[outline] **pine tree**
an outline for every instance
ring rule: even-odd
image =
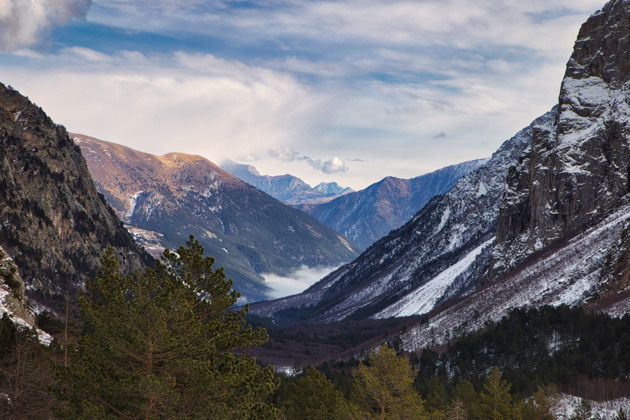
[[[587,420],[591,418],[591,415],[592,409],[590,401],[584,398],[582,398],[580,402],[580,404],[576,410],[574,415],[571,419],[578,420]]]
[[[180,247],[176,253],[166,250],[156,270],[147,269],[143,272],[125,276],[119,272],[117,260],[111,248],[106,251],[95,279],[87,282],[79,301],[84,329],[72,364],[68,367],[58,366],[57,371],[66,387],[58,391],[64,403],[58,409],[58,414],[70,418],[207,418],[238,419],[272,417],[276,412],[263,402],[278,386],[271,367],[261,368],[253,358],[246,355],[245,348],[263,343],[267,337],[266,332],[245,327],[244,317],[248,307],[235,311],[230,309],[240,295],[232,289],[232,281],[226,279],[222,268],[213,270],[214,258],[204,256],[202,246],[191,236],[185,247]]]
[[[464,404],[460,399],[456,399],[452,404],[447,414],[447,420],[464,420],[468,419],[468,413],[464,406]]]
[[[481,409],[485,418],[496,420],[520,419],[520,405],[513,403],[511,394],[509,393],[511,386],[506,381],[501,379],[501,374],[498,367],[494,366],[483,387],[483,390],[480,395],[481,399]]]
[[[407,359],[397,357],[395,350],[384,344],[377,351],[370,354],[368,358],[368,365],[360,364],[353,374],[355,389],[354,398],[356,402],[369,418],[384,419],[421,419],[426,417],[422,399],[413,386],[416,373]]]
[[[285,415],[287,419],[297,419],[302,418],[306,419],[319,420],[348,419],[348,414],[349,406],[339,391],[335,390],[334,386],[331,381],[326,378],[326,376],[313,367],[309,367],[298,381],[289,388],[289,396],[282,406],[282,411]]]
[[[522,413],[524,418],[530,418],[536,420],[553,420],[553,411],[558,402],[557,388],[554,384],[543,387],[539,387],[537,391],[533,394],[533,398],[527,401],[523,407],[523,411]]]

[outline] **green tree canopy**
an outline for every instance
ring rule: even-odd
[[[353,373],[355,388],[354,399],[365,416],[359,414],[359,418],[392,419],[420,419],[425,417],[425,412],[420,394],[415,390],[413,384],[416,373],[407,359],[397,357],[395,350],[384,344],[376,351],[369,355],[367,365],[361,364]]]
[[[483,390],[480,395],[481,399],[481,409],[485,418],[490,419],[497,420],[520,419],[521,409],[520,404],[513,404],[510,392],[511,385],[506,381],[501,379],[501,374],[498,367],[494,366],[483,386]]]
[[[340,391],[335,390],[333,383],[327,379],[325,375],[313,367],[309,367],[299,379],[290,387],[289,396],[282,406],[282,411],[287,419],[331,420],[336,419],[347,419],[350,414],[349,412],[350,408]]]
[[[96,278],[86,282],[86,287],[79,300],[84,328],[72,366],[57,368],[65,386],[59,394],[64,402],[59,408],[59,414],[71,418],[207,418],[238,419],[274,417],[275,411],[263,402],[278,386],[271,367],[260,367],[253,358],[246,355],[245,348],[263,343],[267,338],[266,331],[246,328],[244,318],[247,307],[237,311],[230,310],[240,295],[232,289],[232,281],[227,279],[222,268],[213,270],[214,259],[205,256],[201,245],[191,236],[185,247],[180,247],[176,253],[166,250],[156,270],[147,269],[132,276],[122,276],[118,268],[118,262],[111,248],[106,251]]]

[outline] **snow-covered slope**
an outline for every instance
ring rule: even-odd
[[[533,130],[552,126],[556,111],[551,111],[538,119],[502,145],[490,160],[476,170],[461,178],[449,192],[433,199],[405,225],[377,242],[353,262],[344,266],[308,289],[301,295],[251,306],[252,312],[282,319],[307,318],[312,321],[334,321],[350,316],[364,318],[407,314],[413,311],[400,304],[404,301],[418,303],[420,312],[427,312],[451,298],[469,294],[479,286],[479,280],[487,268],[492,248],[492,239],[495,235],[499,204],[505,189],[505,179],[509,169],[523,154],[530,144]],[[429,299],[424,295],[429,289],[432,293]]]
[[[442,310],[429,315],[428,322],[411,329],[402,337],[405,347],[409,349],[421,348],[432,342],[441,343],[446,333],[453,336],[479,329],[488,321],[497,321],[513,308],[522,307],[534,307],[542,305],[581,305],[593,298],[606,283],[600,274],[611,250],[618,241],[623,231],[630,226],[630,196],[616,211],[596,225],[565,241],[533,257],[507,276],[500,278],[478,290],[470,296]]]
[[[446,194],[431,201],[407,224],[376,243],[356,260],[307,290],[305,295],[278,302],[272,302],[252,310],[281,319],[308,318],[315,321],[332,321],[349,317],[361,318],[398,316],[429,313],[430,322],[411,330],[405,338],[408,348],[417,348],[435,340],[435,331],[456,333],[481,327],[485,321],[498,319],[514,307],[564,303],[576,305],[595,300],[605,309],[601,296],[614,303],[609,312],[619,314],[630,307],[625,296],[630,294],[630,124],[630,1],[612,0],[582,26],[561,87],[558,106],[503,145],[486,165],[464,177]]]

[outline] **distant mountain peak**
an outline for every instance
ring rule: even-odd
[[[347,187],[348,188],[341,187],[338,183],[334,182],[327,183],[322,182],[312,189],[319,191],[327,196],[338,196],[342,195],[347,194],[355,191],[351,188]]]
[[[312,187],[301,179],[289,174],[273,176],[267,175],[261,175],[252,165],[241,164],[231,161],[227,161],[221,164],[221,167],[245,182],[283,202],[291,205],[320,203],[329,201],[339,196],[354,191],[350,188],[345,188],[341,187],[336,183],[321,183],[315,187]]]
[[[295,206],[312,215],[325,224],[342,233],[357,243],[366,248],[391,231],[400,227],[424,206],[432,197],[446,193],[454,184],[461,177],[487,162],[486,158],[449,166],[430,173],[410,179],[404,179],[388,176],[358,192],[343,191],[343,195],[325,203],[299,205]]]

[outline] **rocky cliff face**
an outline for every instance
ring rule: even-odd
[[[194,234],[204,247],[207,254],[214,257],[218,266],[225,267],[227,275],[235,280],[235,288],[251,301],[266,298],[268,290],[260,274],[272,273],[286,275],[301,267],[336,266],[349,261],[357,256],[360,248],[310,216],[288,206],[238,179],[202,157],[176,153],[156,156],[134,150],[127,147],[79,135],[72,135],[82,149],[97,185],[121,218],[147,247],[158,253],[165,247],[174,248],[184,243],[190,234]]]
[[[296,207],[310,214],[328,226],[343,234],[366,249],[376,241],[404,224],[435,196],[444,194],[451,189],[458,179],[486,163],[488,159],[480,159],[446,167],[430,173],[410,179],[403,179],[392,177],[388,177],[360,191],[346,194],[327,203],[311,205],[301,205]]]
[[[630,1],[613,0],[584,23],[580,31],[561,86],[558,114],[553,126],[534,132],[531,148],[515,169],[510,172],[506,195],[501,207],[496,240],[489,276],[490,281],[507,272],[529,256],[571,236],[601,221],[619,206],[622,199],[630,190]]]
[[[26,294],[40,304],[53,308],[62,302],[66,293],[74,294],[86,277],[94,273],[101,255],[107,245],[112,245],[122,260],[124,268],[133,269],[152,262],[151,257],[138,247],[103,197],[98,194],[80,150],[67,135],[66,130],[49,119],[43,111],[17,92],[0,84],[0,198],[0,245],[13,260],[26,284]]]

